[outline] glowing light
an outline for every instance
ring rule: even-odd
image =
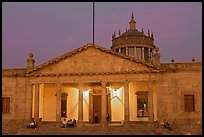
[[[118,95],[118,93],[116,89],[114,89],[113,92],[113,97],[117,97]]]
[[[87,100],[87,99],[89,95],[90,90],[85,90],[87,91],[83,91],[83,99],[86,100]]]

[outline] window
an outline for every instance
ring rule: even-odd
[[[119,53],[119,49],[114,50]]]
[[[151,47],[150,50],[150,61],[152,61],[153,53]]]
[[[135,56],[135,52],[134,47],[128,47],[128,52],[129,56],[134,57]]]
[[[126,47],[122,47],[124,48],[121,48],[121,54],[127,55],[126,54]]]
[[[142,48],[138,48],[137,46],[136,51],[136,58],[140,60],[141,60],[142,56]]]
[[[194,95],[190,94],[192,95],[184,95],[184,111],[187,112],[191,112],[195,111],[194,97]]]
[[[9,113],[10,111],[10,98],[8,97],[6,98],[2,98],[2,113]]]
[[[146,91],[139,91],[136,93],[137,97],[137,117],[148,117],[148,92]]]
[[[144,57],[145,61],[148,61],[148,48],[145,47],[144,50]]]

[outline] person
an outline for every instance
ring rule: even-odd
[[[74,118],[73,122],[75,128],[76,126],[76,120]]]
[[[67,123],[69,127],[74,127],[74,124],[71,118],[70,121],[69,119]]]
[[[156,135],[159,135],[161,132],[159,127],[157,125],[157,128],[155,130]]]
[[[98,123],[98,112],[96,112],[95,111],[94,116],[95,123]]]
[[[106,116],[106,121],[109,122],[109,113],[107,113]]]
[[[38,125],[38,122],[34,122],[34,129],[36,129]]]
[[[64,119],[61,123],[61,128],[65,128],[67,124],[65,117]]]
[[[171,128],[169,123],[166,119],[164,123],[164,128],[171,130],[173,129]]]
[[[35,123],[33,122],[35,121],[31,121],[27,127],[28,128],[34,128]]]
[[[70,121],[69,119],[67,122],[67,127],[69,127]]]

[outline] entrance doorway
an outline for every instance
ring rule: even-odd
[[[101,119],[101,95],[94,95],[93,98],[93,123],[100,123]]]
[[[69,94],[65,93],[62,93],[61,96],[61,117],[66,118],[67,118],[67,95]]]
[[[100,95],[92,95],[93,100],[92,105],[92,111],[89,112],[93,113],[91,115],[92,123],[99,123],[101,122],[102,114],[102,96]],[[108,115],[107,123],[108,122],[112,121],[111,120],[111,110],[110,105],[111,107],[110,102],[110,94],[107,94],[106,97],[106,111]]]

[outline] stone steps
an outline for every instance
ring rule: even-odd
[[[129,126],[124,125],[120,125],[120,123],[110,123],[108,126],[104,127],[99,123],[95,124],[90,124],[86,123],[85,126],[81,127],[67,128],[60,128],[60,123],[54,122],[44,122],[38,125],[40,126],[36,129],[27,129],[26,127],[18,128],[18,132],[15,132],[8,129],[4,130],[4,133],[2,134],[14,134],[21,135],[19,134],[28,135],[70,135],[74,134],[74,135],[78,134],[85,135],[98,135],[96,134],[103,135],[154,135],[155,125],[153,124],[145,123],[147,124],[136,123],[128,125]],[[160,125],[160,130],[161,128],[162,135],[166,135],[173,134],[168,130],[164,128],[164,127]],[[178,128],[174,130],[174,134],[180,134],[180,131],[177,132]],[[176,130],[177,133],[175,133]],[[8,132],[10,133],[5,133]]]

